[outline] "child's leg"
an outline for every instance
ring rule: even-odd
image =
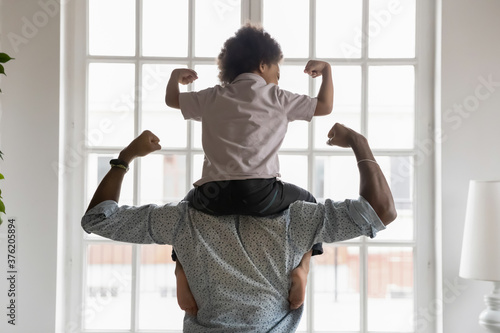
[[[189,314],[195,316],[197,315],[198,309],[196,302],[192,293],[189,286],[188,281],[182,266],[177,259],[175,271],[177,287],[177,297],[178,303],[181,309],[185,311]]]
[[[305,299],[305,295],[307,283],[307,278],[309,271],[310,259],[312,255],[313,250],[311,250],[304,255],[298,267],[295,268],[291,273],[291,287],[289,291],[289,297],[290,309],[294,310],[300,307],[304,303]]]

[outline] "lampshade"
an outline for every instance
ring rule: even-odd
[[[500,281],[500,181],[478,181],[472,180],[469,185],[469,189],[466,212],[461,259],[459,275],[464,278],[480,280],[496,281]]]

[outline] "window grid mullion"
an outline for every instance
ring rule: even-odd
[[[369,0],[363,0],[362,11],[362,17],[361,60],[361,81],[362,79],[361,88],[361,133],[367,137],[368,137],[368,96],[368,81],[369,77],[368,64],[368,51],[369,43],[368,39],[369,33]],[[361,241],[360,252],[361,258],[360,263],[361,267],[360,282],[361,286],[360,291],[361,302],[360,317],[360,329],[362,333],[367,332],[368,328],[368,276],[368,249],[366,244],[366,240],[362,237]]]
[[[132,267],[131,272],[132,276],[131,281],[131,326],[131,332],[137,332],[139,328],[138,329],[139,317],[139,294],[140,290],[139,286],[140,280],[140,270],[139,266],[140,262],[138,259],[140,255],[140,245],[136,244],[133,244],[132,249]]]
[[[368,57],[368,44],[369,22],[369,5],[368,0],[363,0],[362,11],[362,30],[361,45],[362,43],[361,52],[361,81],[362,79],[361,88],[361,122],[360,126],[362,135],[368,136],[367,130],[368,126],[368,63],[367,65]]]
[[[314,125],[315,123],[314,118],[308,123],[308,143],[307,147],[308,169],[307,181],[309,189],[313,194],[314,192],[313,188],[314,182],[313,172],[315,165],[314,156]],[[314,281],[315,269],[310,269],[309,273],[310,277],[308,279],[308,289],[306,295],[306,301],[308,302],[307,313],[307,328],[308,332],[314,332],[314,324],[315,302],[314,303],[315,286]],[[316,54],[315,50],[316,46],[315,30],[316,12],[316,0],[309,0],[309,59],[315,59]],[[316,81],[311,77],[308,78],[309,84],[309,95],[314,96],[316,85]],[[311,264],[314,266],[314,259]],[[306,64],[308,59],[305,59]]]
[[[360,329],[362,333],[366,333],[368,330],[368,279],[366,278],[368,275],[368,248],[365,239],[362,239],[360,249],[361,260],[360,261],[361,268],[360,281],[361,288],[360,289],[361,304],[360,315]]]
[[[186,121],[187,131],[187,148],[185,153],[187,170],[185,182],[186,186],[185,188],[189,190],[194,182],[193,177],[193,169],[194,155],[193,151],[194,145],[194,122],[191,120]],[[183,61],[187,60],[187,64],[188,68],[194,68],[195,41],[195,0],[189,0],[188,9],[188,57]],[[192,89],[192,84],[187,87],[190,92]]]
[[[134,137],[138,136],[142,126],[141,111],[142,113],[140,102],[142,99],[142,67],[141,62],[142,36],[142,0],[136,0],[136,7],[135,52],[134,63],[135,67],[134,104]],[[132,332],[137,332],[139,320],[139,294],[140,270],[138,257],[140,254],[140,246],[135,243],[132,247],[132,267],[131,272],[132,276],[131,283],[131,322],[130,327]],[[141,189],[140,178],[141,160],[136,158],[135,162],[133,188],[133,199],[134,205],[138,205],[140,201],[140,187]]]

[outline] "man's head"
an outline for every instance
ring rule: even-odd
[[[279,64],[283,57],[280,45],[266,32],[262,28],[247,24],[238,30],[235,35],[227,40],[224,44],[218,57],[219,77],[222,85],[230,84],[238,75],[245,73],[256,73],[260,75],[265,79],[267,83],[278,83],[279,75]]]

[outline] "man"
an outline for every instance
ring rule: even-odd
[[[120,153],[118,160],[101,182],[82,221],[83,230],[116,240],[143,244],[152,243],[173,245],[184,267],[192,292],[198,305],[197,316],[186,314],[184,320],[184,332],[294,332],[304,309],[290,310],[287,298],[290,286],[289,274],[299,263],[302,257],[315,243],[322,242],[331,243],[364,235],[372,237],[397,217],[392,196],[385,178],[376,162],[366,139],[358,133],[340,124],[335,124],[328,134],[329,144],[352,148],[357,159],[360,176],[360,199],[337,202],[328,199],[323,203],[295,202],[284,212],[271,217],[231,216],[211,216],[190,208],[187,202],[173,203],[162,206],[148,205],[137,207],[117,206],[121,185],[130,162],[137,157],[144,156],[161,148],[157,136],[146,130]]]

